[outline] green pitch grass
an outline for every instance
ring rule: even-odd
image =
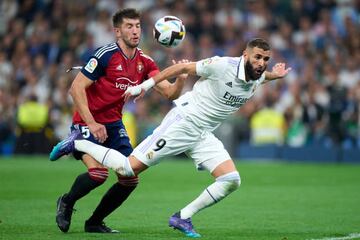
[[[0,239],[24,239],[28,240],[37,239],[106,239],[137,239],[186,239],[181,233],[170,229],[167,225],[168,217],[185,205],[200,193],[212,180],[207,172],[196,172],[191,161],[175,160],[164,162],[141,175],[141,184],[124,205],[106,219],[107,225],[123,232],[115,235],[88,234],[83,232],[83,225],[104,193],[115,180],[113,173],[106,183],[78,202],[70,230],[67,234],[60,232],[55,223],[56,200],[60,195],[68,190],[75,177],[85,169],[80,162],[69,159],[62,159],[56,162],[51,162],[42,157],[22,157],[9,159],[0,159]],[[193,222],[203,239],[270,240],[313,239],[344,236],[360,232],[360,165],[306,164],[251,162],[239,162],[237,166],[242,177],[242,184],[240,189],[218,204],[201,212],[193,218]]]

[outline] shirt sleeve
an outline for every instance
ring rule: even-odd
[[[196,74],[199,76],[203,77],[207,77],[213,74],[216,74],[222,71],[225,67],[226,66],[223,66],[221,59],[223,58],[216,56],[214,56],[214,57],[201,60],[196,63]]]
[[[98,58],[95,56],[94,55],[90,57],[87,63],[82,69],[81,71],[85,76],[94,81],[98,80],[101,76],[103,76],[105,72],[105,68],[107,64],[108,56],[107,58],[106,54]]]
[[[161,71],[159,69],[155,62],[151,59],[147,59],[146,61],[147,65],[147,70],[148,68],[147,74],[147,78],[150,78],[154,76]]]

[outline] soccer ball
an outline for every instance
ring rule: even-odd
[[[168,47],[175,47],[181,43],[185,36],[186,31],[185,27],[180,19],[174,16],[164,16],[156,21],[153,31],[154,37],[158,43],[159,42],[162,45]]]

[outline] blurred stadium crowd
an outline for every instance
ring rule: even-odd
[[[134,7],[142,12],[142,25],[143,33],[140,47],[157,62],[161,69],[171,64],[172,59],[198,60],[216,55],[223,56],[240,56],[247,40],[256,37],[267,39],[273,48],[273,57],[269,69],[277,62],[286,62],[292,69],[291,74],[285,79],[264,85],[252,100],[243,106],[236,116],[223,124],[217,132],[225,143],[236,147],[240,142],[285,144],[292,146],[301,146],[309,144],[319,144],[327,147],[360,148],[360,0],[174,0],[33,0],[1,0],[0,8],[0,153],[9,154],[13,152],[46,152],[53,143],[67,135],[73,109],[67,90],[77,71],[65,72],[71,66],[82,65],[97,47],[114,41],[110,16],[119,8]],[[129,127],[137,136],[138,141],[148,135],[172,105],[153,91],[143,101],[127,104]],[[182,19],[186,27],[187,35],[180,47],[173,49],[166,49],[155,42],[152,37],[152,27],[155,20],[165,15],[174,15]],[[189,79],[184,91],[189,90],[196,79]],[[44,138],[35,139],[36,132]],[[30,145],[29,138],[38,144]],[[20,138],[28,133],[29,137]]]

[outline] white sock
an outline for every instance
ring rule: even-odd
[[[217,178],[215,182],[209,186],[193,201],[180,211],[180,215],[182,219],[190,218],[196,213],[203,209],[212,205],[218,202],[224,198],[239,187],[241,182],[239,173],[235,171],[221,176]]]
[[[75,140],[75,149],[79,151],[87,153],[91,156],[97,161],[106,167],[110,168],[117,172],[123,176],[133,176],[135,175],[132,169],[128,158],[123,155],[119,152],[113,149],[107,148],[103,146],[94,143],[87,140]]]

